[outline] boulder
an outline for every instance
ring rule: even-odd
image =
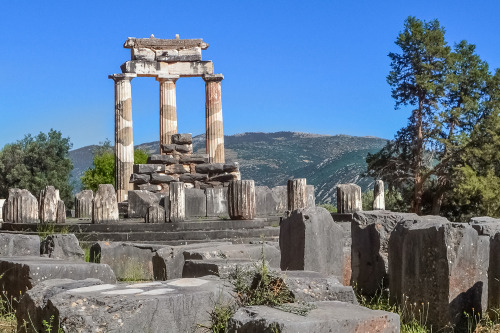
[[[52,235],[48,235],[40,244],[40,254],[47,257],[57,259],[71,260],[78,261],[85,261],[85,254],[79,244],[78,240],[74,234],[54,234]]]
[[[104,223],[115,222],[119,220],[118,204],[114,187],[110,184],[100,184],[96,193],[95,198],[93,204],[93,217],[92,222],[96,224]]]
[[[38,235],[26,235],[20,234],[0,233],[0,257],[21,256],[40,256],[40,239]]]

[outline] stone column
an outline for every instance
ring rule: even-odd
[[[180,222],[185,220],[185,188],[183,182],[171,182],[169,190],[170,210],[169,208],[170,214],[170,222]]]
[[[118,74],[110,75],[109,78],[114,80],[115,84],[115,187],[118,203],[127,200],[128,191],[134,189],[129,182],[130,177],[133,172],[134,156],[132,121],[131,83],[136,74],[123,73],[125,74]]]
[[[299,178],[297,179],[292,179],[288,180],[287,187],[287,195],[288,201],[287,199],[288,204],[287,206],[289,211],[293,211],[299,209],[306,208],[308,201],[306,178]]]
[[[75,217],[78,218],[91,218],[92,216],[92,210],[93,194],[92,190],[83,190],[75,195]]]
[[[362,206],[361,189],[358,185],[351,183],[347,184],[337,184],[337,209],[338,213],[353,213],[362,210]]]
[[[385,210],[385,205],[384,188],[384,184],[382,180],[378,180],[375,182],[374,189],[374,195],[373,210]]]
[[[160,82],[160,150],[161,154],[164,154],[161,148],[161,145],[170,144],[172,135],[177,133],[177,125],[176,102],[176,88],[175,83],[179,76],[177,75],[159,75],[156,80]]]
[[[205,82],[206,102],[205,106],[206,116],[206,152],[209,156],[209,163],[225,163],[224,141],[221,96],[221,82],[224,78],[222,74],[208,74],[203,77]]]
[[[113,186],[110,184],[100,184],[97,191],[93,202],[92,219],[92,223],[97,224],[113,222],[117,222],[119,219],[118,205],[117,200]]]
[[[250,220],[254,219],[256,213],[255,196],[255,185],[253,180],[234,180],[230,181],[228,189],[228,212],[231,219],[236,220]]]

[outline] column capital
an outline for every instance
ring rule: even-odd
[[[156,80],[160,82],[167,81],[171,81],[175,83],[177,79],[179,79],[180,76],[178,75],[172,75],[164,74],[162,75],[158,75],[156,78]]]
[[[118,73],[120,74],[116,74],[108,75],[109,80],[110,79],[113,79],[114,81],[129,80],[129,81],[138,76],[136,75],[138,74],[128,73]]]
[[[212,81],[222,81],[224,78],[223,74],[205,74],[204,76],[203,74],[203,79],[205,82]]]

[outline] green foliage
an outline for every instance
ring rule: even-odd
[[[41,223],[37,225],[37,233],[41,240],[44,240],[48,235],[59,234],[68,234],[69,230],[67,226],[65,226],[59,227],[59,225],[55,223]]]
[[[227,326],[228,322],[233,315],[236,309],[235,304],[224,302],[220,297],[215,303],[213,309],[209,312],[210,320],[210,326],[203,325],[199,324],[198,327],[207,328],[210,332],[217,333],[223,333],[227,332]]]
[[[362,210],[364,211],[368,211],[373,210],[374,193],[373,190],[368,190],[370,191],[363,192],[362,195]]]
[[[317,206],[320,207],[325,208],[328,212],[332,213],[336,213],[337,211],[337,207],[336,207],[331,204],[321,204]]]
[[[69,138],[63,138],[61,132],[51,129],[47,134],[41,133],[34,137],[28,134],[23,139],[11,144],[6,144],[0,152],[0,197],[8,197],[8,188],[19,188],[26,189],[36,196],[46,185],[52,185],[59,190],[61,199],[64,200],[67,208],[73,208],[72,191],[73,186],[69,181],[71,171],[73,167],[71,160],[69,158],[69,150],[72,146]]]

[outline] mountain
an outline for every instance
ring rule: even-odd
[[[239,161],[242,179],[254,179],[257,185],[263,185],[271,187],[279,185],[286,185],[288,178],[307,178],[307,183],[316,186],[317,203],[336,203],[336,184],[353,182],[361,186],[364,191],[373,186],[373,179],[363,178],[359,175],[366,169],[365,157],[369,153],[374,153],[380,150],[388,140],[374,137],[359,137],[344,135],[338,135],[334,136],[292,132],[258,133],[253,132],[233,135],[225,137],[226,161]],[[79,185],[79,179],[84,171],[92,166],[92,152],[95,146],[88,146],[69,152],[74,165],[73,177]],[[205,134],[193,137],[193,148],[196,153],[205,152]],[[151,142],[135,146],[151,153],[159,153],[159,142]]]

